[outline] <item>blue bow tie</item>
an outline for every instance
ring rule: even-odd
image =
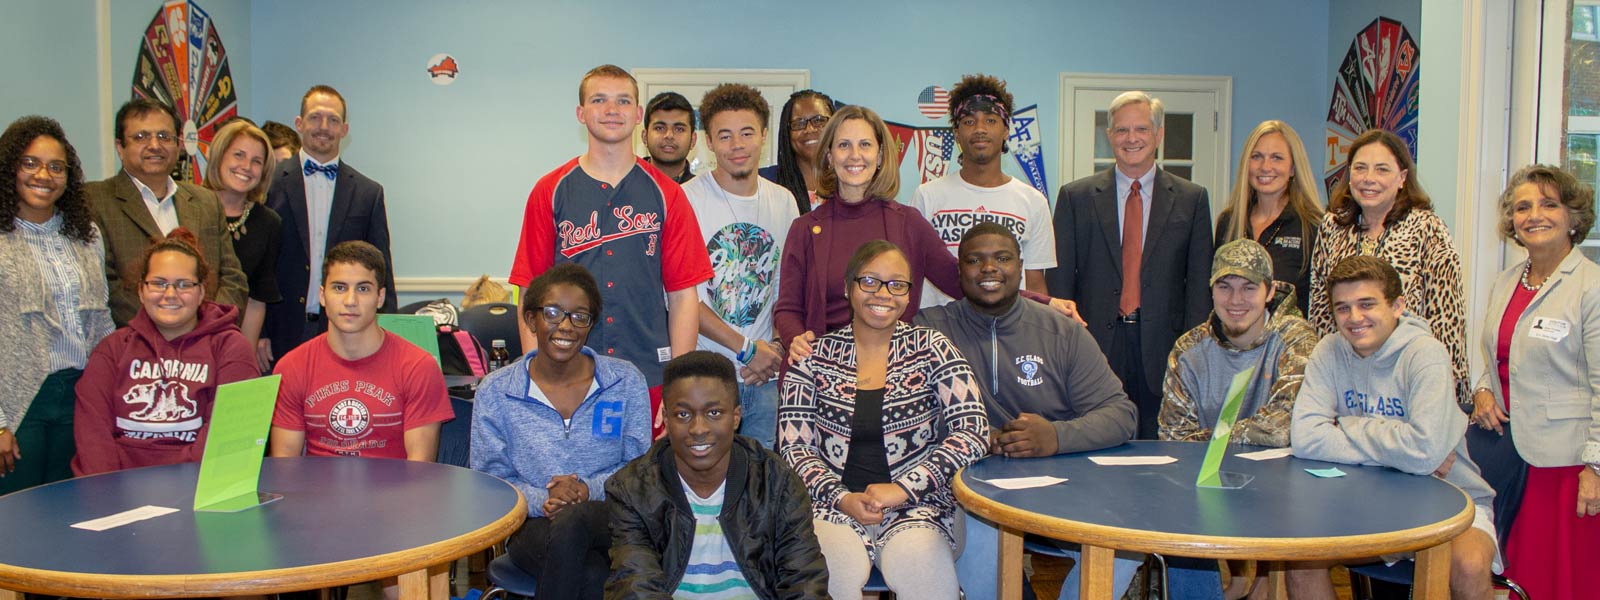
[[[303,174],[308,177],[315,173],[319,172],[325,175],[327,179],[332,180],[336,178],[339,168],[339,163],[328,164],[319,166],[308,158],[304,163],[303,168]]]

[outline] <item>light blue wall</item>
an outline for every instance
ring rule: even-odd
[[[12,57],[11,73],[0,88],[0,128],[23,115],[38,114],[49,116],[61,122],[70,141],[78,152],[87,177],[96,178],[105,169],[98,149],[99,131],[99,109],[96,52],[95,3],[86,1],[27,0],[7,3],[0,10],[0,56]]]
[[[609,61],[626,67],[809,68],[813,86],[841,99],[872,106],[889,119],[910,124],[935,124],[915,112],[915,96],[928,84],[952,84],[963,73],[985,71],[1004,77],[1021,105],[1039,103],[1050,185],[1058,187],[1060,72],[1225,75],[1234,77],[1234,143],[1238,145],[1260,119],[1283,118],[1302,131],[1320,131],[1327,100],[1328,0],[1203,2],[1138,0],[1111,3],[1091,0],[1011,2],[996,10],[991,4],[942,0],[875,2],[823,0],[802,4],[718,0],[644,4],[630,13],[613,4],[572,2],[281,1],[250,5],[250,38],[275,42],[252,55],[254,119],[292,120],[302,91],[314,83],[330,83],[349,100],[351,133],[343,156],[387,188],[397,274],[403,276],[505,275],[509,270],[527,192],[539,176],[583,150],[583,133],[573,118],[577,80],[589,67]],[[442,51],[456,56],[462,72],[454,86],[435,87],[422,71],[428,57]]]
[[[111,92],[112,110],[132,98],[133,72],[146,30],[164,3],[164,0],[117,0],[110,3],[111,27]],[[250,8],[250,0],[197,0],[197,4],[209,15],[221,38],[229,60],[229,65],[235,84],[239,115],[251,117],[251,92],[252,74]],[[110,145],[112,141],[108,135],[102,142]],[[118,167],[115,163],[107,167],[113,171]]]

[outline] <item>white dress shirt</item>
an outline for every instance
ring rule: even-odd
[[[1154,177],[1157,167],[1152,167],[1142,176],[1138,178],[1142,203],[1141,242],[1148,242],[1148,229],[1153,197]],[[1120,169],[1114,168],[1114,177],[1116,186],[1117,200],[1116,208],[1117,212],[1119,237],[1122,230],[1127,200],[1132,188],[1131,186],[1133,179],[1124,174]]]
[[[320,301],[321,267],[325,255],[331,209],[335,189],[336,179],[331,179],[321,173],[313,173],[312,175],[303,177],[307,211],[307,220],[310,238],[308,242],[309,257],[308,292],[306,298],[306,309],[308,313],[321,313]],[[339,164],[340,160],[337,156],[328,163],[322,163],[308,156],[303,149],[299,154],[301,168],[308,161],[318,166],[333,165]]]
[[[164,236],[168,234],[179,226],[179,222],[174,200],[175,193],[177,189],[176,183],[168,175],[165,196],[158,198],[155,192],[138,179],[129,174],[131,179],[142,197],[144,203],[159,229]]]

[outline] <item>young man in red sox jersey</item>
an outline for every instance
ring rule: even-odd
[[[598,353],[630,361],[644,374],[650,389],[656,438],[662,435],[660,386],[664,364],[676,356],[695,350],[698,338],[698,297],[695,287],[714,275],[696,218],[679,185],[655,167],[635,156],[631,145],[635,128],[643,117],[636,80],[619,66],[603,65],[590,70],[581,81],[576,117],[588,129],[588,151],[539,179],[528,198],[519,245],[509,280],[525,293],[529,282],[557,262],[578,262],[597,278],[607,315],[592,327],[588,345]],[[520,337],[525,351],[537,350],[533,333],[519,320]]]
[[[270,437],[269,456],[347,456],[435,461],[441,423],[454,417],[442,374],[432,355],[376,324],[377,309],[385,300],[386,267],[381,251],[364,241],[345,241],[331,248],[324,258],[320,302],[330,330],[291,350],[276,363],[274,372],[282,376]]]

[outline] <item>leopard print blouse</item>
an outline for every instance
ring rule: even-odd
[[[1460,258],[1447,227],[1432,210],[1413,209],[1384,233],[1373,255],[1387,261],[1399,273],[1407,312],[1427,320],[1434,336],[1448,348],[1452,359],[1458,403],[1470,402],[1470,380],[1467,373],[1468,347],[1465,338],[1465,318],[1462,270]],[[1323,216],[1319,229],[1318,240],[1312,255],[1310,321],[1324,334],[1335,333],[1335,323],[1326,294],[1325,282],[1332,268],[1341,260],[1361,253],[1361,231],[1357,228],[1337,225],[1331,213]]]

